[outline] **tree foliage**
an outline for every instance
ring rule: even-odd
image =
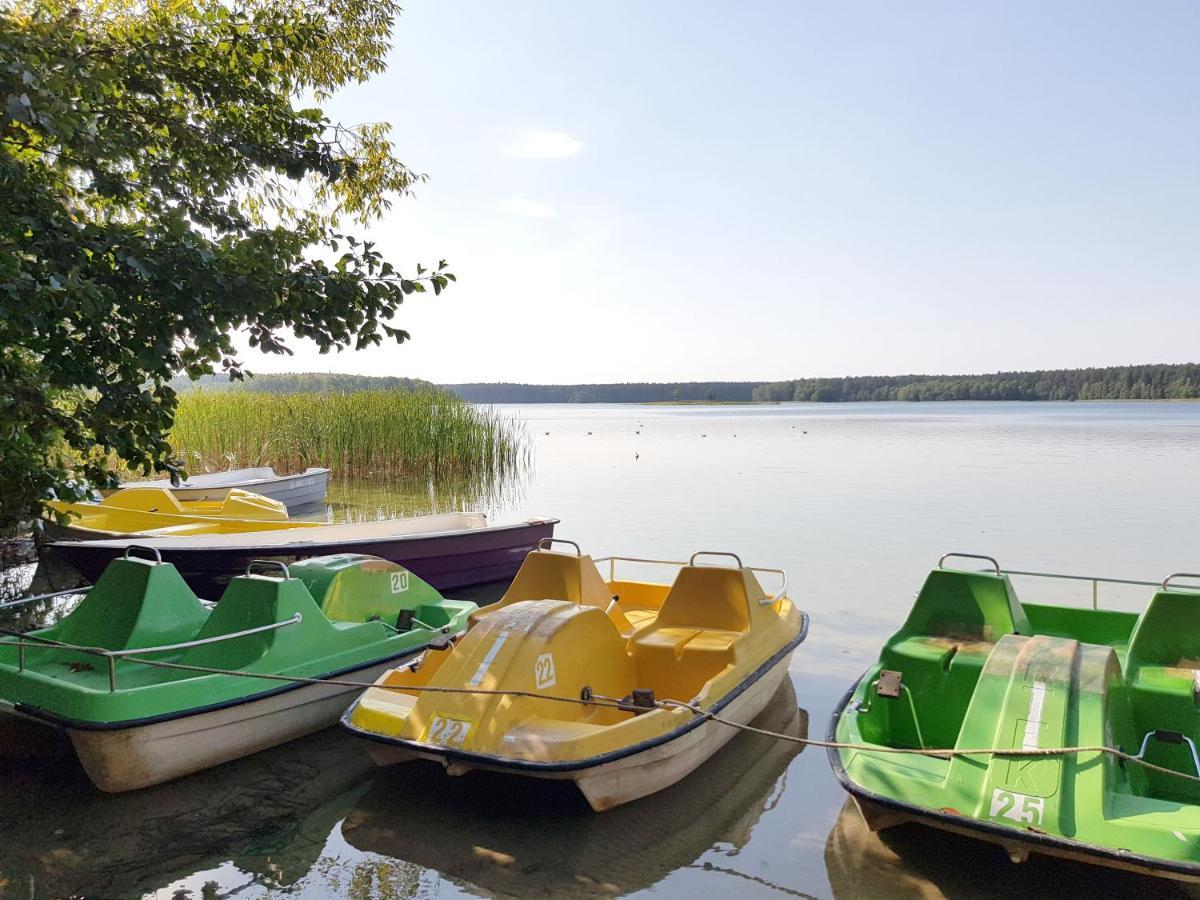
[[[985,400],[1043,401],[1048,400],[1152,400],[1200,398],[1200,364],[1160,364],[1134,366],[1017,372],[954,376],[907,375],[899,376],[853,376],[842,378],[814,378],[764,384],[754,389],[754,399],[811,402]]]
[[[313,393],[354,393],[370,391],[403,391],[410,392],[435,390],[437,386],[425,380],[396,376],[374,376],[340,373],[286,373],[282,374],[258,374],[235,382],[217,375],[206,376],[194,381],[179,376],[171,382],[171,386],[181,392],[191,389],[199,389],[208,394],[234,391],[238,392],[280,394]]]
[[[392,0],[42,0],[15,0],[0,10],[0,530],[35,515],[50,492],[73,497],[79,480],[111,485],[110,458],[148,473],[173,469],[166,437],[177,400],[169,379],[181,372],[193,377],[219,369],[237,379],[243,372],[230,336],[240,328],[252,345],[269,353],[289,353],[282,336],[289,331],[314,341],[323,352],[408,338],[393,318],[404,296],[430,288],[438,294],[454,279],[444,263],[403,276],[373,245],[344,231],[377,216],[421,179],[394,156],[386,124],[338,124],[299,97],[321,101],[342,86],[381,72],[397,7]]]

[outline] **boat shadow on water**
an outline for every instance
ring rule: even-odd
[[[801,746],[748,732],[738,736],[688,778],[650,797],[597,815],[571,782],[543,781],[531,784],[527,779],[480,771],[449,779],[436,763],[415,762],[381,771],[341,824],[341,835],[352,848],[378,856],[376,878],[385,881],[397,859],[433,869],[458,884],[501,895],[544,896],[619,895],[654,885],[675,870],[690,866],[718,844],[730,849],[730,856],[746,845],[761,817],[778,805],[787,786],[787,769]],[[792,683],[786,680],[754,723],[759,727],[806,738],[808,713],[798,708]]]
[[[450,779],[432,762],[376,770],[360,743],[334,728],[177,781],[126,794],[106,795],[94,789],[62,735],[9,718],[0,741],[0,896],[132,896],[163,890],[183,896],[205,896],[205,882],[225,893],[251,885],[286,891],[306,883],[341,894],[356,886],[411,894],[426,867],[455,882],[500,894],[584,895],[622,893],[655,884],[676,868],[690,866],[718,844],[733,854],[747,843],[754,827],[783,797],[788,766],[800,747],[754,734],[740,734],[690,778],[648,799],[600,815],[592,812],[572,784],[545,782],[532,791],[527,780],[483,772]],[[761,727],[806,737],[808,718],[788,681],[779,690],[756,722]],[[336,848],[343,838],[355,852],[345,860]]]
[[[61,734],[12,724],[0,734],[0,897],[136,896],[233,862],[240,880],[275,888],[294,884],[315,866],[330,834],[368,783],[374,766],[358,743],[334,728],[168,784],[124,794],[105,795],[94,788]]]
[[[1025,862],[1014,865],[1000,847],[912,822],[879,832],[870,832],[852,799],[847,799],[826,841],[825,862],[833,895],[840,898],[1045,897],[1189,898],[1200,898],[1199,886],[1032,854]]]

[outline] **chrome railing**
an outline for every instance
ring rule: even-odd
[[[0,642],[0,646],[16,646],[18,650],[18,671],[24,671],[25,653],[28,648],[57,649],[83,653],[106,658],[108,663],[109,691],[115,693],[117,686],[116,664],[118,660],[127,657],[181,650],[232,640],[281,628],[302,622],[304,616],[297,611],[292,617],[286,620],[235,632],[173,644],[141,648],[129,648],[121,650],[112,650],[96,647],[84,647],[29,635],[17,635],[17,640]]]
[[[617,556],[600,557],[593,561],[598,565],[605,562],[609,563],[609,583],[615,580],[616,562],[622,562],[679,567],[694,565],[694,561],[697,556],[708,555],[730,556],[737,560],[739,568],[745,568],[752,572],[776,575],[781,578],[781,585],[778,591],[770,597],[759,602],[764,606],[772,605],[787,595],[788,580],[786,571],[780,568],[752,567],[743,566],[739,557],[732,553],[709,551],[697,551],[687,562],[671,560]]]
[[[1106,584],[1152,587],[1168,591],[1171,580],[1178,578],[1190,578],[1200,580],[1200,574],[1192,573],[1176,573],[1168,576],[1161,581],[1138,580],[1087,575],[1080,575],[1009,569],[1002,568],[993,557],[978,554],[951,552],[942,555],[938,562],[938,568],[944,568],[943,562],[950,557],[982,560],[989,563],[996,574],[1083,582],[1091,584],[1092,609],[1099,609],[1100,585]],[[1191,590],[1200,590],[1200,586],[1193,586]]]
[[[58,598],[63,596],[80,595],[85,594],[93,587],[89,585],[80,587],[67,589],[62,590],[15,600],[3,603],[0,603],[0,611],[21,605]]]

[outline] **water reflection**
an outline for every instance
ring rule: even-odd
[[[493,516],[521,508],[532,472],[531,465],[523,465],[503,473],[484,473],[476,477],[458,477],[435,479],[422,477],[384,480],[336,479],[330,482],[327,498],[328,507],[311,516],[299,516],[337,523],[372,521],[391,518],[468,510],[482,510]]]
[[[653,885],[675,869],[691,866],[739,875],[736,858],[764,814],[777,807],[787,789],[786,769],[801,748],[757,735],[741,734],[687,780],[653,797],[601,815],[592,812],[571,784],[540,782],[483,773],[449,779],[437,765],[420,763],[376,771],[358,741],[333,729],[176,782],[128,794],[104,795],[93,788],[59,734],[6,717],[0,737],[0,896],[29,889],[33,896],[131,896],[154,890],[178,896],[260,896],[274,892],[413,897],[429,875],[495,894],[574,896],[621,893]],[[755,724],[801,737],[807,734],[807,712],[798,708],[791,682],[785,682]]]
[[[232,860],[236,874],[221,892],[248,879],[269,887],[289,886],[312,870],[330,833],[366,784],[374,767],[357,742],[333,729],[169,784],[127,794],[105,795],[96,790],[78,765],[67,741],[41,727],[21,734],[13,725],[0,734],[0,779],[0,897],[30,890],[30,896],[133,896]]]
[[[1002,894],[1013,897],[1075,896],[1080,897],[1169,898],[1200,897],[1200,887],[1032,854],[1026,862],[1014,865],[1001,847],[917,824],[907,824],[876,833],[870,831],[852,800],[846,799],[824,846],[827,872],[835,898],[891,898],[992,897]]]
[[[545,782],[480,772],[449,779],[437,765],[412,763],[384,770],[342,823],[342,836],[351,847],[378,856],[377,866],[389,866],[395,858],[435,869],[456,883],[503,895],[586,896],[623,894],[653,885],[677,868],[689,866],[715,847],[729,859],[745,846],[761,816],[777,806],[787,788],[786,769],[801,747],[745,732],[684,781],[647,799],[600,814],[593,813],[570,782]],[[781,687],[755,723],[761,727],[798,736],[807,736],[807,712],[798,708],[790,680]]]

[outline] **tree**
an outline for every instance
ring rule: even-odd
[[[282,337],[289,330],[316,343],[322,352],[408,339],[393,317],[404,296],[430,288],[438,294],[455,279],[443,262],[405,277],[368,242],[343,232],[341,222],[364,225],[422,179],[394,157],[387,124],[343,125],[297,100],[302,95],[323,103],[337,88],[382,71],[397,7],[392,0],[80,0],[13,0],[0,13],[0,531],[36,515],[50,493],[77,498],[81,479],[103,487],[114,484],[113,459],[145,473],[176,471],[167,439],[177,398],[167,382],[180,371],[194,377],[218,369],[237,379],[244,374],[230,335],[242,328],[253,346],[269,353],[290,353]]]

